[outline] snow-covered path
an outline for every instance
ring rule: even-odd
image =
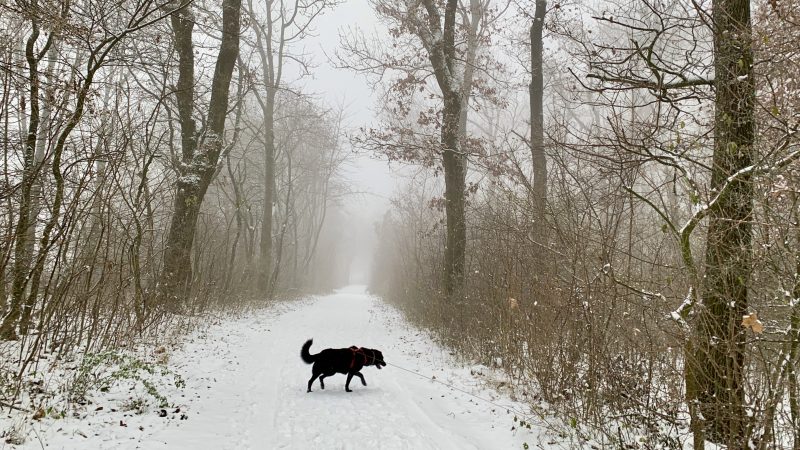
[[[524,429],[511,432],[514,414],[390,365],[380,370],[369,366],[362,371],[369,386],[365,387],[356,379],[351,383],[352,393],[344,392],[345,375],[338,374],[327,379],[325,391],[315,382],[312,394],[305,391],[312,369],[299,358],[300,347],[307,338],[313,337],[312,355],[327,347],[363,346],[382,350],[387,362],[416,371],[521,411],[525,407],[483,386],[485,378],[471,374],[470,368],[455,368],[452,358],[415,328],[408,325],[396,311],[366,293],[363,287],[353,286],[327,296],[291,303],[278,308],[212,326],[171,358],[171,366],[186,378],[185,398],[179,399],[188,420],[166,420],[155,417],[129,417],[126,428],[110,428],[87,438],[62,435],[50,448],[72,448],[71,443],[94,449],[92,443],[102,439],[102,448],[192,449],[521,449],[526,441],[533,449],[541,443],[541,431]]]

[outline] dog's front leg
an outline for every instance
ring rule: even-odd
[[[360,379],[363,386],[367,386],[367,384],[364,377],[360,372],[356,372],[354,375],[358,376]]]
[[[354,374],[352,373],[348,373],[346,383],[346,392],[352,392],[352,391],[349,387],[350,382]]]

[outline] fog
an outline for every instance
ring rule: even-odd
[[[390,405],[406,402],[412,409],[392,411],[408,418],[423,409],[470,412],[466,403],[442,407],[430,381],[450,382],[430,356],[449,355],[475,366],[461,372],[471,385],[508,393],[527,405],[568,448],[703,448],[705,440],[732,448],[800,448],[800,293],[800,140],[798,102],[800,19],[796,2],[611,0],[583,2],[531,0],[0,0],[0,402],[4,443],[24,443],[23,423],[69,435],[70,446],[95,433],[89,422],[141,434],[135,415],[163,419],[168,411],[195,414],[167,401],[148,379],[184,365],[172,352],[198,332],[226,323],[211,341],[240,348],[242,358],[191,351],[212,365],[170,385],[195,384],[205,393],[212,378],[232,371],[227,393],[262,392],[223,416],[237,418],[262,402],[292,410],[337,399],[296,389],[301,341],[333,331],[342,344],[340,366],[356,376],[355,356],[369,340],[388,347],[393,362],[427,372],[415,389],[400,377],[382,387],[360,385]],[[322,422],[364,436],[337,406],[328,418],[271,420],[299,433]],[[531,429],[530,419],[499,407],[497,431]],[[519,439],[507,448],[539,447],[540,442]],[[409,442],[400,426],[387,442]],[[232,322],[232,312],[254,320]],[[313,376],[329,376],[327,364]]]
[[[363,1],[346,1],[325,14],[314,26],[314,36],[308,38],[303,47],[315,65],[310,75],[302,76],[299,71],[295,72],[296,83],[323,103],[332,107],[344,106],[346,130],[348,136],[360,130],[377,126],[375,118],[380,112],[380,95],[371,85],[366,75],[356,74],[352,70],[336,67],[335,55],[339,48],[341,33],[356,29],[368,34],[384,35],[385,31],[378,26],[378,20],[372,7]],[[403,181],[402,170],[397,163],[391,165],[384,156],[354,150],[345,136],[343,145],[352,152],[351,161],[343,171],[343,178],[351,187],[353,194],[343,199],[344,225],[342,230],[344,240],[348,243],[350,255],[350,283],[368,284],[376,242],[375,225],[390,207],[389,201]]]

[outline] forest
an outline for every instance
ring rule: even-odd
[[[100,385],[94,365],[142,387],[163,404],[171,404],[146,380],[169,362],[133,359],[126,353],[149,343],[185,342],[190,333],[245,310],[288,307],[357,283],[463,364],[478,364],[495,374],[498,388],[545,424],[558,448],[800,449],[800,84],[800,14],[796,0],[549,0],[0,0],[0,144],[3,154],[0,193],[0,411],[13,423],[0,436],[9,445],[24,445],[21,424],[67,416],[88,404]],[[354,173],[368,172],[394,194],[375,203],[370,187],[354,181]],[[365,101],[351,101],[343,78],[369,92]],[[79,367],[74,374],[40,384],[66,365]]]

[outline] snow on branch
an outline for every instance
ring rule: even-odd
[[[690,286],[686,296],[680,306],[675,310],[670,313],[670,317],[682,327],[685,331],[689,331],[689,326],[686,320],[693,309],[696,299],[695,290],[693,286]]]
[[[790,152],[790,154],[771,164],[754,164],[743,168],[728,176],[723,185],[712,199],[706,204],[701,204],[696,207],[694,213],[680,230],[681,235],[691,231],[695,228],[697,224],[707,216],[709,212],[716,210],[719,204],[719,200],[729,191],[734,182],[747,175],[762,175],[784,167],[800,158],[800,149]],[[785,137],[785,142],[782,148],[788,147],[791,137],[795,135],[798,130],[795,130]]]

